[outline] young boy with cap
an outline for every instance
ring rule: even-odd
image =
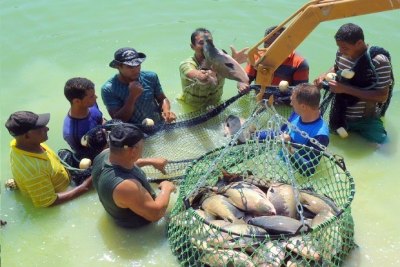
[[[19,111],[10,115],[5,125],[11,135],[15,138],[10,142],[11,150],[10,157],[11,169],[17,185],[21,192],[31,199],[35,207],[46,207],[52,205],[56,205],[73,199],[88,191],[91,186],[91,176],[80,185],[68,191],[65,191],[70,183],[70,178],[69,174],[55,153],[44,143],[48,138],[47,133],[49,129],[47,126],[50,118],[50,113],[38,114],[28,111]]]
[[[97,126],[102,125],[104,121],[102,112],[100,111],[96,102],[97,97],[95,93],[95,86],[93,82],[85,78],[76,77],[68,80],[64,87],[64,94],[71,106],[66,117],[65,116],[63,127],[63,138],[70,146],[79,158],[88,158],[93,160],[96,155],[97,150],[89,148],[88,146],[83,146],[81,140],[84,135]]]
[[[110,79],[102,86],[101,95],[104,103],[110,115],[114,119],[119,119],[125,122],[136,124],[141,124],[146,119],[151,119],[155,123],[159,123],[162,119],[168,123],[173,121],[177,118],[174,113],[170,111],[170,103],[163,91],[156,73],[148,71],[141,71],[141,63],[146,59],[146,55],[131,48],[119,48],[114,55],[114,59],[110,62],[109,66],[117,69],[119,73],[114,76]]]
[[[148,182],[145,173],[138,167],[146,165],[146,159],[140,160],[142,154],[144,143],[144,136],[140,129],[133,125],[129,124],[122,124],[114,127],[109,134],[109,148],[100,153],[94,160],[92,173],[94,185],[98,194],[99,198],[105,209],[119,226],[134,228],[139,227],[157,221],[163,217],[166,211],[170,198],[171,193],[175,191],[175,185],[168,181],[163,181],[159,186],[161,191],[157,196]]]

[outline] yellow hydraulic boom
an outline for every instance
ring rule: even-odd
[[[261,85],[261,90],[257,97],[258,102],[261,100],[267,86],[271,84],[274,72],[294,49],[307,37],[320,22],[361,15],[397,9],[400,9],[400,0],[318,0],[314,1],[310,1],[282,23],[273,31],[265,37],[248,51],[248,58],[251,64],[257,69],[256,84]],[[283,27],[287,27],[272,44],[267,48],[258,48],[267,40]]]

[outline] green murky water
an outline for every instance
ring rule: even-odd
[[[38,113],[51,112],[49,139],[48,143],[54,150],[67,146],[62,137],[62,122],[69,106],[63,95],[63,86],[66,80],[74,76],[86,77],[94,81],[98,89],[115,71],[107,66],[117,48],[131,45],[149,56],[142,68],[157,72],[166,93],[172,101],[173,109],[178,113],[183,109],[175,98],[181,90],[178,69],[179,62],[192,54],[189,44],[189,36],[196,27],[204,26],[212,31],[217,46],[226,49],[232,44],[238,48],[254,45],[261,37],[266,26],[278,24],[300,7],[303,1],[256,1],[222,0],[186,1],[180,0],[158,1],[53,1],[39,0],[35,1],[3,0],[0,4],[0,72],[1,90],[0,123],[4,123],[10,113],[19,110],[31,110]],[[8,221],[7,226],[1,229],[1,265],[7,266],[177,266],[178,262],[170,251],[164,230],[166,224],[162,221],[138,231],[117,228],[106,215],[94,191],[72,202],[48,209],[35,209],[19,195],[1,188],[1,218]],[[355,135],[345,140],[333,136],[330,149],[334,152],[344,156],[347,167],[356,181],[356,196],[352,206],[356,229],[356,241],[359,246],[346,262],[344,266],[399,266],[400,235],[398,207],[400,182],[398,178],[400,157],[399,150],[399,129],[398,124],[400,96],[396,89],[385,122],[390,137],[389,142],[377,151]],[[399,10],[321,23],[297,50],[309,60],[312,78],[332,65],[336,49],[333,36],[339,26],[347,22],[355,22],[364,28],[367,42],[387,48],[392,54],[396,79],[400,81],[400,33],[398,26]],[[10,137],[4,127],[0,127],[1,139],[1,183],[11,176],[8,159]],[[228,82],[225,87],[225,99],[235,94],[235,83]],[[104,106],[99,98],[100,108],[105,112]]]

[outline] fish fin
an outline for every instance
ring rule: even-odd
[[[221,49],[223,53],[228,54],[224,49]]]
[[[226,66],[231,69],[234,69],[234,64],[232,63],[225,63],[225,67]]]

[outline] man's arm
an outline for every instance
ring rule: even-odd
[[[322,84],[321,84],[325,79],[327,74],[330,73],[335,72],[335,69],[333,65],[331,68],[330,68],[325,72],[321,74],[315,79],[313,83],[319,88],[321,89],[322,88]]]
[[[388,97],[389,92],[389,88],[392,82],[391,76],[391,72],[392,68],[389,60],[385,55],[380,54],[375,56],[372,60],[378,78],[375,87],[369,90],[363,90],[358,87],[347,85],[341,83],[336,81],[332,81],[329,83],[331,91],[335,93],[345,93],[359,98],[365,101],[370,101],[382,103],[386,102]]]
[[[129,93],[128,97],[121,108],[117,109],[108,109],[109,115],[114,119],[119,119],[123,121],[124,122],[128,122],[132,116],[135,110],[135,104],[137,100],[143,92],[143,88],[139,81],[134,81],[129,83],[128,90],[129,88]]]
[[[117,206],[121,208],[128,208],[135,213],[149,221],[153,222],[157,221],[162,218],[165,214],[170,198],[171,193],[175,190],[175,186],[171,182],[165,181],[159,184],[159,188],[162,189],[154,201],[150,194],[138,181],[134,180],[125,180],[116,187],[113,192],[113,198]]]
[[[162,172],[163,174],[167,174],[166,173],[165,167],[168,162],[166,159],[162,158],[140,158],[134,163],[139,167],[141,167],[150,165]]]
[[[161,114],[165,121],[169,123],[174,121],[176,118],[176,117],[175,113],[170,110],[170,102],[163,92],[156,97],[157,101],[161,106],[162,113]]]
[[[363,90],[358,87],[343,84],[332,79],[329,83],[331,93],[332,92],[338,94],[343,93],[357,97],[365,101],[370,101],[382,103],[386,101],[388,97],[389,90],[389,86],[383,89],[377,90]]]
[[[57,193],[57,197],[56,200],[49,206],[54,206],[71,200],[87,192],[92,186],[92,176],[90,176],[80,185],[68,191],[60,193]]]
[[[309,67],[308,63],[305,59],[301,58],[302,59],[301,63],[296,66],[296,68],[292,76],[291,86],[295,86],[302,83],[308,83],[309,81]],[[300,60],[300,56],[297,55],[298,59],[299,60]]]

